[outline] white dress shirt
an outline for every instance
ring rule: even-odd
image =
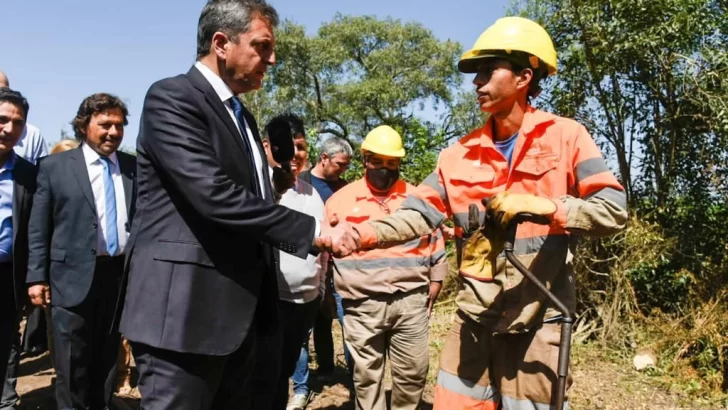
[[[308,255],[306,259],[302,259],[284,252],[280,252],[280,274],[278,282],[279,288],[279,299],[293,303],[307,303],[313,300],[325,291],[326,253],[322,251],[318,256]],[[315,189],[309,184],[297,178],[294,187],[283,194],[279,204],[293,210],[312,216],[319,222],[324,220],[324,203]]]
[[[87,144],[83,144],[82,149],[96,206],[98,227],[97,248],[97,255],[108,255],[106,239],[106,209],[104,175],[105,170],[98,153],[91,149]],[[116,255],[123,254],[129,234],[126,228],[128,219],[126,207],[126,201],[122,177],[120,171],[117,154],[113,152],[109,157],[111,165],[112,177],[115,191],[118,241],[118,249]]]
[[[265,198],[265,190],[261,182],[264,181],[263,167],[268,165],[264,162],[257,144],[253,137],[253,133],[244,117],[242,118],[245,128],[245,136],[241,131],[239,123],[230,104],[230,99],[234,98],[233,92],[224,81],[205,65],[198,61],[195,66],[212,86],[219,98],[220,98],[242,137],[247,139],[252,152],[256,171],[259,190],[261,196]]]

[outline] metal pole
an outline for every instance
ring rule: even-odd
[[[555,410],[562,410],[565,399],[566,381],[568,373],[571,345],[571,338],[574,319],[565,305],[524,265],[519,260],[514,254],[514,248],[513,243],[515,236],[515,223],[513,228],[509,229],[504,247],[505,254],[508,261],[531,282],[537,287],[562,314],[559,352],[557,372],[557,383],[555,395],[553,401]]]

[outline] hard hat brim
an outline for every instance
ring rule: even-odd
[[[367,152],[384,156],[388,157],[399,158],[404,158],[406,155],[404,148],[392,151],[388,150],[378,149],[374,149],[367,147],[362,146],[360,150],[361,150],[363,156]]]
[[[469,52],[460,59],[458,63],[458,70],[462,73],[470,74],[473,73],[477,73],[478,69],[478,65],[485,59],[492,59],[496,58],[508,60],[506,57],[501,54],[490,53],[484,54],[478,54]],[[469,56],[465,56],[469,54]]]

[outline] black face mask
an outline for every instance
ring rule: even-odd
[[[383,167],[378,169],[371,169],[367,168],[366,173],[366,177],[371,187],[380,192],[387,192],[396,182],[399,178],[399,170],[392,170]]]

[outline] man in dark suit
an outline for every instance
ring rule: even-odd
[[[27,101],[20,93],[7,88],[0,88],[0,375],[5,375],[12,342],[16,332],[18,312],[22,311],[26,305],[27,299],[25,283],[25,274],[27,270],[28,244],[27,228],[35,186],[36,170],[34,165],[15,154],[13,148],[22,135],[28,115],[29,105]]]
[[[279,20],[276,11],[263,0],[210,0],[201,13],[198,30],[198,61],[188,73],[152,84],[145,99],[137,142],[139,197],[130,240],[129,279],[120,329],[130,342],[140,376],[139,381],[143,409],[239,409],[248,398],[247,391],[256,331],[270,332],[275,327],[278,295],[272,247],[305,258],[315,245],[345,250],[355,245],[355,234],[347,224],[335,227],[322,226],[312,217],[275,204],[264,153],[255,120],[235,96],[260,88],[267,67],[275,63],[273,28]]]
[[[128,112],[124,103],[116,96],[100,93],[89,96],[82,102],[72,123],[76,136],[83,143],[79,148],[43,158],[39,161],[36,193],[29,226],[29,259],[27,276],[28,292],[33,304],[41,306],[50,304],[56,355],[56,398],[59,409],[103,409],[108,407],[114,389],[115,366],[119,345],[119,332],[110,333],[123,272],[124,256],[135,196],[135,182],[136,162],[134,156],[117,151],[123,138]]]

